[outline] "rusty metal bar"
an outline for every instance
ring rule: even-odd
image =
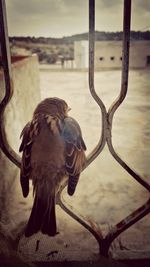
[[[107,112],[105,106],[102,101],[96,93],[94,86],[94,67],[95,37],[95,0],[89,0],[89,84],[90,92],[93,98],[94,98],[98,105],[102,114],[102,129],[101,136],[99,142],[92,152],[88,155],[86,164],[87,165],[83,166],[83,170],[88,167],[88,166],[100,153],[103,149],[105,145],[106,141],[107,118]],[[102,237],[100,236],[99,238],[97,231],[96,231],[86,222],[81,217],[77,216],[73,210],[70,210],[66,205],[62,198],[61,193],[64,188],[67,184],[67,180],[62,187],[62,188],[57,197],[57,202],[60,207],[68,214],[74,219],[77,221],[89,231],[91,232],[98,242],[99,244]]]
[[[129,60],[129,54],[130,32],[131,9],[131,0],[124,0],[124,11],[123,34],[123,47],[122,56],[123,60],[122,65],[122,72],[121,89],[120,94],[114,103],[113,103],[108,112],[108,123],[107,142],[109,150],[112,155],[123,168],[134,178],[143,186],[149,191],[150,191],[150,185],[126,164],[118,155],[115,151],[112,142],[111,134],[112,128],[112,123],[114,114],[117,109],[123,101],[124,100],[127,93],[128,85]],[[150,198],[146,203],[135,211],[133,212],[120,222],[117,224],[112,228],[101,242],[101,254],[107,257],[109,248],[114,239],[120,235],[123,232],[142,218],[147,215],[150,211]]]
[[[107,113],[106,108],[104,104],[100,98],[97,94],[94,87],[94,66],[95,46],[95,0],[89,0],[89,86],[90,92],[92,96],[98,105],[100,109],[102,116],[102,127],[101,136],[98,144],[88,156],[87,158],[87,162],[86,167],[98,156],[103,149],[105,145],[106,141],[106,137],[107,119]]]
[[[5,155],[17,166],[20,167],[20,158],[18,154],[12,149],[8,143],[7,138],[6,132],[5,131],[4,118],[4,113],[5,109],[11,98],[13,93],[13,83],[11,67],[11,61],[9,44],[8,31],[7,27],[6,10],[5,2],[4,0],[0,0],[0,40],[1,48],[2,64],[5,82],[5,95],[3,99],[0,104],[0,146]]]
[[[56,199],[56,203],[70,216],[79,223],[85,228],[94,236],[98,243],[100,242],[100,238],[103,239],[103,238],[98,231],[95,231],[87,221],[82,217],[76,214],[75,209],[74,211],[71,207],[70,208],[68,204],[66,204],[64,199],[63,198],[63,193],[62,195],[63,186],[60,191],[59,191]]]
[[[123,21],[123,38],[122,57],[122,72],[121,85],[121,89],[120,93],[118,97],[109,109],[108,114],[109,124],[112,124],[113,116],[118,107],[119,107],[125,98],[127,93],[128,85],[128,81],[129,63],[129,56],[130,38],[130,33],[131,15],[131,0],[124,0],[124,4]]]
[[[129,173],[132,177],[133,178],[139,183],[146,189],[150,192],[150,184],[141,177],[138,173],[128,166],[126,162],[122,160],[120,156],[116,153],[113,146],[111,137],[109,137],[108,139],[107,137],[107,142],[109,150],[112,155],[119,164]],[[111,136],[111,133],[109,133],[109,136]]]
[[[94,36],[95,34],[95,0],[89,0],[89,84],[90,92],[92,96],[97,103],[101,111],[102,115],[102,129],[101,136],[100,140],[98,144],[88,157],[86,166],[83,167],[83,169],[87,167],[100,153],[103,149],[107,140],[108,147],[112,155],[129,174],[133,177],[143,186],[148,190],[150,189],[149,184],[127,165],[118,155],[115,151],[112,142],[111,134],[113,118],[114,114],[117,109],[121,104],[125,98],[127,93],[128,85],[129,58],[130,29],[131,13],[131,0],[124,0],[123,29],[123,40],[122,59],[123,57],[122,66],[122,72],[121,89],[120,93],[118,97],[109,109],[108,114],[105,106],[99,97],[96,93],[94,86],[94,52],[95,48],[94,44],[95,40]],[[120,234],[142,218],[149,213],[150,209],[150,201],[148,200],[145,204],[125,218],[110,230],[104,238],[101,231],[102,230],[94,228],[86,222],[80,217],[76,215],[73,211],[66,206],[64,202],[61,198],[61,192],[60,194],[58,203],[62,209],[68,213],[71,217],[77,221],[89,231],[96,239],[99,245],[100,249],[100,254],[104,256],[108,256],[108,252],[111,244],[115,238],[119,236]]]
[[[88,167],[88,166],[100,153],[103,149],[106,143],[107,131],[107,113],[106,108],[102,101],[96,93],[94,86],[94,66],[95,46],[95,0],[89,0],[89,86],[90,92],[92,96],[98,105],[100,109],[102,116],[102,130],[101,134],[100,139],[97,145],[89,155],[88,155],[86,164],[87,165],[83,166],[83,170]],[[95,238],[99,244],[99,248],[101,243],[103,239],[101,232],[96,229],[95,229],[82,218],[80,216],[76,215],[75,211],[71,210],[66,204],[62,197],[62,192],[64,188],[67,184],[67,180],[65,182],[58,194],[57,199],[57,203],[64,211],[88,230]]]
[[[122,220],[117,224],[113,227],[112,227],[111,231],[101,240],[100,248],[101,247],[100,251],[103,256],[108,256],[108,252],[112,242],[116,239],[119,235],[130,227],[145,216],[150,212],[150,198],[147,202],[135,211],[133,212],[124,219]]]
[[[133,212],[124,219],[122,220],[114,226],[111,230],[105,237],[104,242],[106,242],[108,246],[109,245],[110,245],[116,237],[118,237],[122,232],[126,230],[131,226],[148,214],[150,211],[150,199],[148,199],[148,201],[143,205],[139,208]]]
[[[144,187],[149,191],[150,191],[150,184],[146,181],[137,173],[125,163],[115,151],[112,142],[111,134],[113,118],[115,112],[121,104],[125,98],[127,93],[128,87],[128,82],[129,62],[129,56],[130,38],[130,34],[131,14],[131,0],[124,0],[124,11],[123,18],[124,16],[123,23],[123,39],[122,60],[122,70],[121,89],[120,94],[109,109],[108,114],[108,123],[109,125],[107,135],[107,142],[109,150],[112,155],[121,166],[137,181]]]

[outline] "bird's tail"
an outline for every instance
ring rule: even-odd
[[[28,237],[40,231],[44,234],[46,234],[50,236],[55,236],[57,233],[56,221],[55,208],[55,195],[49,195],[47,199],[44,197],[39,197],[36,192],[33,207],[31,213],[25,232],[25,236]]]

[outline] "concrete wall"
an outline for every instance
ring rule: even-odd
[[[78,41],[74,43],[74,54],[75,64],[75,68],[88,68],[88,42],[86,41]]]
[[[100,42],[96,42],[95,45],[95,68],[120,68],[122,63],[122,61],[120,60],[122,48],[121,46],[121,42],[115,41],[104,41]]]
[[[12,98],[5,112],[5,121],[6,129],[8,140],[10,144],[17,153],[19,148],[20,142],[19,138],[21,131],[24,126],[31,118],[34,109],[37,104],[40,100],[40,89],[39,76],[38,61],[36,56],[31,56],[33,57],[28,57],[13,63],[12,68],[13,73],[14,89],[14,93]],[[19,190],[21,196],[21,189],[19,183],[18,174],[19,170],[14,164],[9,161],[2,151],[0,151],[0,196],[1,200],[0,205],[0,221],[5,224],[11,222],[9,215],[11,212],[15,212],[16,209],[15,204],[16,190]],[[4,90],[5,86],[2,71],[0,71],[0,100],[4,94]],[[19,201],[18,195],[16,200]]]
[[[134,68],[142,67],[140,68],[150,67],[150,63],[148,67],[147,62],[147,56],[150,56],[150,41],[132,41],[131,43],[130,62],[130,66]]]
[[[98,41],[96,42],[95,43],[95,68],[96,70],[105,69],[114,69],[121,68],[122,64],[122,41]],[[144,41],[140,40],[142,41],[131,41],[130,46],[130,67],[133,68],[141,68],[150,67],[147,63],[147,57],[150,56],[150,41]],[[80,42],[75,42],[75,63],[76,68],[87,68],[88,66],[87,61],[88,63],[88,41],[78,41]]]

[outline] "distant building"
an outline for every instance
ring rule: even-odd
[[[105,69],[110,69],[108,68],[114,69],[121,68],[122,64],[122,41],[96,41],[95,44],[95,68],[96,70]],[[138,41],[131,41],[130,46],[130,67],[133,68],[143,68],[150,67],[150,41],[140,40]],[[75,68],[84,69],[88,68],[88,57],[89,59],[88,50],[88,41],[76,41],[74,44],[74,52]]]
[[[74,44],[74,54],[75,68],[88,68],[88,41],[75,41]]]

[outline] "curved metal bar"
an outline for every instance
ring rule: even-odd
[[[106,142],[108,124],[107,121],[107,113],[106,108],[102,101],[96,93],[94,86],[94,61],[95,47],[94,42],[95,44],[95,0],[89,0],[89,84],[90,92],[93,98],[94,98],[100,109],[102,114],[102,131],[100,139],[97,145],[93,150],[87,157],[86,163],[83,167],[82,171],[89,166],[92,161],[100,154],[104,147]],[[67,181],[63,184],[63,189],[67,185]]]
[[[111,126],[112,124],[113,116],[118,107],[119,107],[125,98],[127,93],[128,85],[128,79],[129,61],[129,52],[130,36],[130,32],[131,14],[131,0],[124,0],[124,9],[123,32],[123,40],[122,59],[122,71],[121,86],[121,90],[119,95],[115,101],[109,109],[108,113],[108,117],[109,125]]]
[[[131,0],[124,0],[124,28],[123,51],[122,81],[121,91],[119,96],[114,103],[107,113],[106,109],[103,103],[95,91],[94,84],[94,33],[95,11],[95,0],[89,0],[89,19],[90,17],[89,26],[89,85],[91,94],[99,106],[101,110],[102,114],[102,131],[100,140],[98,144],[88,157],[87,160],[87,164],[82,168],[84,169],[98,156],[103,149],[107,140],[107,142],[110,152],[113,156],[124,169],[131,175],[142,185],[148,190],[150,191],[150,185],[145,181],[135,172],[118,156],[113,147],[112,142],[111,135],[113,115],[125,98],[127,92],[128,82],[128,76],[129,54],[129,39],[130,27],[131,5]],[[149,201],[144,205],[134,212],[132,213],[119,223],[111,229],[105,237],[103,237],[102,232],[93,227],[86,222],[78,216],[70,209],[65,205],[64,201],[61,197],[61,193],[59,191],[58,203],[63,210],[69,215],[83,226],[94,236],[98,243],[100,248],[100,254],[108,257],[108,251],[110,246],[114,239],[133,224],[142,218],[149,213],[150,207]],[[66,184],[61,188],[61,192],[62,191]]]
[[[63,186],[58,193],[56,200],[58,205],[71,217],[79,223],[85,228],[94,236],[98,243],[100,243],[101,240],[103,240],[103,237],[101,232],[97,230],[96,229],[96,225],[94,230],[94,227],[90,227],[92,226],[86,222],[83,217],[82,217],[78,215],[76,215],[76,213],[70,208],[72,207],[67,206],[64,199],[63,198],[63,193],[62,195],[63,188]]]
[[[149,191],[150,191],[150,185],[126,164],[119,156],[115,151],[112,142],[111,134],[112,128],[112,123],[114,114],[117,109],[123,101],[124,100],[127,93],[128,83],[128,79],[129,57],[129,44],[130,39],[129,37],[130,31],[130,27],[131,5],[131,0],[124,0],[124,25],[123,48],[123,55],[122,76],[121,91],[119,96],[110,108],[108,112],[108,121],[107,142],[109,150],[112,155],[121,166],[135,179],[143,186]],[[111,229],[102,241],[101,244],[101,254],[107,256],[109,248],[114,239],[120,235],[120,234],[149,213],[150,211],[150,198],[145,204],[135,211],[133,212],[128,216]]]
[[[150,199],[148,199],[148,201],[143,205],[139,208],[133,212],[124,219],[119,222],[119,223],[114,226],[101,242],[102,246],[102,250],[101,251],[102,255],[106,256],[108,255],[108,251],[111,244],[122,232],[126,230],[131,226],[148,214],[150,211]]]
[[[17,166],[20,167],[21,161],[19,155],[12,149],[8,143],[7,138],[6,131],[5,133],[4,118],[4,113],[5,109],[11,98],[13,93],[13,84],[11,68],[10,52],[9,47],[8,32],[7,28],[6,13],[5,1],[1,0],[0,3],[0,29],[1,49],[2,59],[4,76],[5,80],[5,89],[6,87],[5,95],[3,99],[0,104],[0,146],[5,155]]]
[[[112,146],[111,133],[109,136],[111,137],[107,138],[107,142],[109,150],[112,155],[115,159],[129,174],[139,183],[144,187],[150,192],[150,184],[146,181],[137,173],[126,164],[119,156],[115,151],[113,145]]]
[[[113,117],[115,112],[120,105],[123,101],[124,100],[127,93],[128,87],[128,82],[129,62],[129,51],[130,35],[130,31],[131,11],[131,0],[124,0],[124,11],[123,32],[123,45],[122,60],[123,58],[122,67],[122,73],[121,90],[120,94],[116,100],[110,108],[108,112],[108,120],[109,126],[107,136],[107,142],[109,149],[109,150],[112,155],[121,166],[135,179],[143,186],[149,191],[150,191],[150,185],[142,178],[122,160],[119,156],[115,151],[112,144],[111,134]]]
[[[99,96],[96,93],[94,86],[94,65],[95,45],[95,0],[89,0],[89,86],[90,92],[92,96],[100,108],[102,116],[102,130],[100,140],[98,144],[88,156],[87,159],[87,163],[85,167],[87,167],[100,153],[103,149],[105,145],[106,141],[106,137],[107,121],[107,113],[106,108]]]
[[[101,111],[102,115],[102,131],[100,139],[97,145],[93,150],[87,157],[87,160],[85,165],[82,170],[83,170],[88,167],[89,164],[98,156],[105,146],[107,133],[107,112],[105,106],[102,101],[96,93],[94,86],[94,57],[95,51],[94,47],[95,41],[95,0],[89,0],[89,84],[90,92],[92,96],[98,105]],[[70,208],[66,206],[64,201],[62,197],[62,192],[66,185],[67,185],[67,181],[65,181],[65,182],[62,186],[62,187],[57,196],[57,204],[69,215],[87,229],[96,239],[100,247],[100,243],[103,238],[99,228],[99,232],[95,227],[95,229],[90,225],[74,213]]]

